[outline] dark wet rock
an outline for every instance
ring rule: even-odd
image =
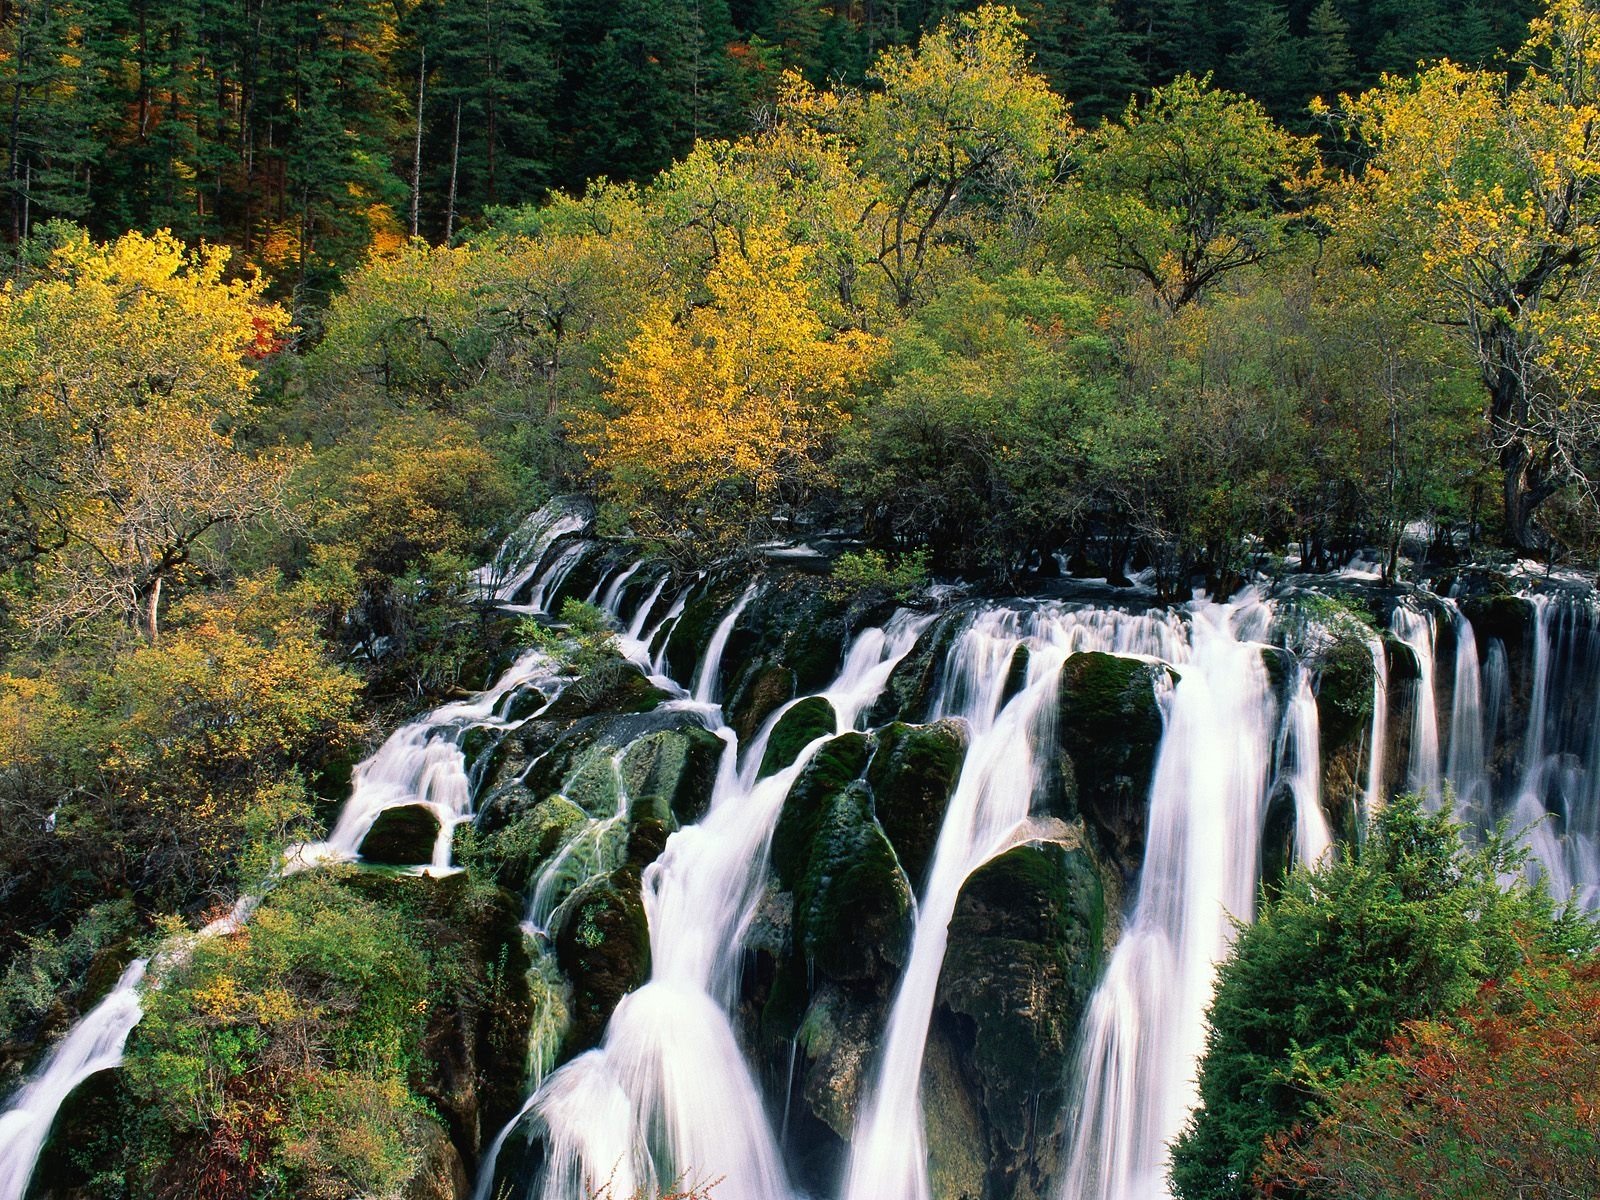
[[[1298,819],[1295,795],[1287,783],[1280,783],[1273,791],[1268,801],[1259,844],[1259,871],[1262,889],[1269,895],[1275,896],[1281,892],[1283,882],[1293,867]]]
[[[549,700],[540,689],[531,684],[523,684],[512,691],[510,695],[501,705],[500,715],[507,722],[521,721],[531,716],[545,706]]]
[[[562,1054],[564,1059],[597,1045],[612,1012],[623,996],[644,984],[649,977],[650,955],[648,929],[636,872],[625,869],[582,885],[568,901],[554,939],[555,955],[561,970],[571,983],[570,1024]]]
[[[843,1142],[848,1143],[856,1124],[860,1103],[870,1082],[869,1073],[874,1061],[881,1018],[879,1007],[863,1001],[833,984],[823,984],[807,1009],[798,1031],[798,1048],[805,1057],[803,1095],[807,1108]]]
[[[762,664],[745,675],[737,692],[728,699],[724,706],[730,725],[738,735],[741,744],[748,744],[770,715],[795,696],[795,673],[792,668],[779,664]]]
[[[1028,646],[1019,643],[1012,655],[1002,693],[1001,704],[1003,705],[1022,690],[1026,686],[1030,657]]]
[[[1061,669],[1058,741],[1070,764],[1070,777],[1052,797],[1052,814],[1069,820],[1082,813],[1102,849],[1127,878],[1142,864],[1150,781],[1163,729],[1162,714],[1156,692],[1157,681],[1169,668],[1128,657],[1094,652],[1069,656]]]
[[[686,687],[691,686],[703,656],[720,623],[748,585],[748,578],[741,572],[728,572],[708,579],[695,588],[673,628],[665,646],[666,675]]]
[[[804,873],[795,889],[794,937],[798,947],[819,977],[881,987],[893,980],[904,958],[909,936],[913,895],[885,834],[872,815],[870,790],[859,780],[831,799],[820,814]]]
[[[897,721],[919,722],[925,719],[943,678],[949,650],[967,620],[965,612],[955,611],[943,615],[924,631],[913,648],[893,670],[883,692],[869,711],[868,723],[875,726]]]
[[[770,853],[772,866],[781,886],[791,892],[798,887],[807,869],[812,844],[829,802],[862,773],[868,762],[869,744],[865,734],[850,732],[833,739],[819,750],[802,771],[787,795],[775,826]]]
[[[947,807],[958,780],[968,744],[968,734],[964,722],[951,719],[928,725],[892,724],[877,733],[876,746],[867,775],[872,790],[876,815],[894,848],[902,868],[915,887],[920,887],[932,858]]]
[[[647,812],[666,825],[690,824],[703,816],[710,802],[725,744],[719,737],[696,724],[682,728],[664,730],[644,736],[629,745],[621,760],[621,778],[628,798],[631,818]]]
[[[638,713],[648,712],[670,698],[668,694],[652,684],[638,667],[629,662],[617,661],[605,665],[581,679],[569,684],[543,714],[543,718],[552,722],[566,722],[599,714]]]
[[[936,1018],[946,1034],[980,1118],[986,1179],[983,1195],[997,1199],[1017,1195],[1024,1186],[1044,1192],[1067,1080],[1061,1065],[1068,1061],[1082,1012],[1099,974],[1105,911],[1100,880],[1087,853],[1057,840],[1037,840],[1018,845],[978,869],[965,883],[951,922],[949,944],[939,986]]]
[[[977,1200],[983,1199],[987,1165],[985,1159],[985,1133],[977,1100],[962,1068],[962,1050],[953,1043],[950,1033],[939,1023],[930,1028],[921,1077],[923,1107],[927,1130],[930,1184],[933,1196]]]
[[[1472,624],[1479,643],[1480,662],[1486,656],[1490,639],[1497,639],[1504,645],[1509,658],[1514,662],[1524,654],[1534,623],[1533,606],[1526,598],[1506,594],[1472,595],[1460,601],[1461,611]]]
[[[819,738],[831,735],[836,731],[837,718],[831,703],[821,696],[811,696],[797,702],[780,717],[768,738],[759,774],[764,777],[790,766],[804,747]]]
[[[417,1122],[418,1137],[421,1143],[420,1163],[415,1174],[403,1193],[404,1200],[463,1200],[471,1195],[470,1180],[460,1154],[439,1123],[428,1117],[418,1117]]]
[[[378,817],[362,842],[359,851],[363,860],[372,864],[406,866],[432,862],[434,848],[441,828],[439,821],[431,809],[420,805],[406,805],[384,810]]]

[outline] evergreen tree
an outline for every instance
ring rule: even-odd
[[[1107,0],[1031,0],[1021,6],[1035,65],[1050,81],[1053,88],[1071,103],[1074,116],[1079,124],[1094,124],[1123,110],[1131,94],[1140,89],[1141,71],[1133,56],[1134,38],[1119,27]]]
[[[1302,52],[1308,80],[1317,95],[1331,96],[1354,86],[1354,59],[1351,53],[1348,38],[1350,28],[1333,0],[1321,0],[1309,16]]]

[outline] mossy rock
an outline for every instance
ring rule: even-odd
[[[1321,741],[1325,755],[1335,753],[1365,737],[1370,730],[1373,713],[1373,691],[1374,675],[1371,651],[1363,641],[1354,637],[1339,637],[1319,655],[1316,685],[1316,701]]]
[[[404,866],[426,864],[432,861],[434,849],[441,829],[440,821],[431,809],[421,805],[405,805],[387,809],[380,813],[361,844],[359,852],[362,859],[369,864]]]
[[[930,864],[948,804],[956,786],[968,746],[968,731],[960,720],[945,720],[929,725],[893,724],[880,731],[867,776],[874,799],[875,812],[909,880],[919,889]]]
[[[920,722],[925,718],[942,681],[950,648],[966,623],[967,613],[956,610],[941,617],[925,630],[913,648],[894,668],[882,693],[869,711],[868,723],[875,726],[897,721]]]
[[[1298,659],[1292,652],[1280,647],[1271,646],[1263,648],[1261,655],[1262,664],[1268,678],[1269,685],[1281,710],[1287,706],[1296,682],[1300,664]]]
[[[600,745],[592,748],[582,755],[560,784],[560,793],[593,818],[604,819],[615,815],[621,803],[622,785],[615,753],[609,746]]]
[[[794,669],[779,663],[759,665],[741,679],[738,689],[723,706],[729,724],[736,732],[742,744],[746,744],[757,734],[767,718],[795,696],[796,681]]]
[[[622,997],[647,982],[650,968],[650,950],[647,922],[636,873],[625,869],[581,886],[569,901],[553,941],[559,968],[571,983],[570,1024],[562,1055],[568,1058],[598,1044],[610,1015]]]
[[[508,722],[516,722],[525,720],[540,710],[548,703],[548,699],[542,691],[531,684],[523,684],[511,692],[507,700],[502,702],[501,715],[502,719]]]
[[[929,1032],[921,1076],[923,1109],[925,1117],[931,1194],[944,1200],[979,1200],[985,1196],[986,1163],[984,1129],[975,1094],[963,1071],[959,1053],[945,1030],[936,1023]]]
[[[673,827],[698,821],[709,806],[725,744],[719,737],[699,725],[650,734],[630,744],[621,761],[621,779],[629,800],[630,818],[646,813]]]
[[[743,731],[735,716],[753,733],[768,714],[790,697],[823,689],[835,676],[853,625],[848,606],[828,596],[813,580],[792,570],[769,573],[761,589],[734,624],[723,659],[728,712],[734,729]],[[788,680],[788,693],[772,703],[784,674]]]
[[[876,1007],[835,986],[824,984],[807,1008],[796,1036],[798,1047],[807,1061],[802,1091],[808,1110],[841,1139],[848,1142],[855,1128],[860,1100],[870,1081],[870,1069],[876,1056],[880,1014]]]
[[[1060,1065],[1069,1060],[1080,1019],[1100,972],[1106,906],[1099,877],[1088,854],[1055,841],[1033,841],[1015,847],[978,868],[964,885],[951,922],[948,948],[939,986],[936,1010],[979,1105],[988,1173],[985,1196],[1013,1196],[1027,1186],[1041,1191],[1047,1180],[1030,1177],[1041,1154],[1049,1154],[1065,1097],[1066,1077]]]
[[[619,660],[604,665],[587,676],[570,684],[546,709],[543,716],[553,722],[573,721],[584,717],[605,713],[641,713],[651,711],[670,698],[669,694],[652,684],[639,668],[631,663]]]
[[[673,830],[666,822],[652,817],[645,817],[628,821],[624,851],[624,861],[629,868],[641,871],[655,861],[664,850]]]
[[[589,822],[589,816],[568,798],[554,794],[540,801],[524,812],[514,821],[483,841],[481,855],[490,863],[499,882],[517,894],[525,894],[541,870],[569,839]]]
[[[828,803],[850,783],[860,776],[868,762],[869,744],[866,734],[850,732],[832,739],[813,756],[790,789],[775,825],[770,854],[772,866],[782,887],[793,892],[804,877],[812,843]]]
[[[784,769],[793,763],[805,746],[818,739],[836,733],[837,717],[832,705],[825,697],[811,696],[799,701],[786,711],[773,728],[766,745],[759,773],[761,778]]]
[[[1168,668],[1136,659],[1098,652],[1069,656],[1061,670],[1057,729],[1060,747],[1070,761],[1069,779],[1051,797],[1052,814],[1071,821],[1081,811],[1125,876],[1134,873],[1142,860],[1150,781],[1163,730],[1163,721],[1155,683]]]
[[[909,939],[913,899],[910,886],[883,831],[872,815],[871,792],[862,781],[855,781],[834,797],[819,815],[803,875],[795,889],[794,927],[796,943],[817,976],[854,984],[875,985],[887,993],[904,958]]]
[[[731,572],[708,579],[690,596],[665,645],[664,659],[668,676],[687,687],[691,682],[703,656],[718,626],[748,584],[748,578],[741,573]],[[725,654],[724,663],[730,661]]]

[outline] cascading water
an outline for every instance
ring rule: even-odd
[[[1111,611],[1066,611],[1052,607],[1024,612],[1002,609],[978,613],[949,651],[943,688],[930,718],[961,717],[969,727],[970,745],[940,833],[926,889],[919,901],[910,956],[893,1005],[875,1080],[852,1141],[845,1191],[846,1200],[924,1200],[930,1194],[920,1086],[923,1057],[951,919],[962,884],[970,873],[1000,850],[1028,816],[1045,764],[1055,751],[1054,724],[1060,669],[1067,655],[1088,649],[1165,658],[1175,655],[1183,637],[1170,613],[1135,617]],[[1014,655],[1024,645],[1029,653],[1026,679],[1019,693],[1007,699],[1006,690]]]
[[[1387,657],[1382,639],[1374,635],[1365,638],[1373,668],[1372,718],[1368,735],[1367,770],[1362,799],[1361,821],[1358,825],[1358,836],[1365,825],[1375,819],[1386,799],[1384,791],[1385,749],[1388,725],[1388,674]]]
[[[1287,780],[1295,800],[1295,852],[1297,861],[1308,866],[1320,865],[1332,849],[1333,839],[1321,801],[1321,760],[1319,718],[1308,672],[1303,667],[1297,671],[1296,690],[1290,702],[1284,737],[1287,757],[1291,765]]]
[[[1205,1019],[1217,962],[1226,954],[1234,919],[1248,920],[1253,913],[1262,822],[1276,719],[1275,702],[1255,638],[1265,634],[1269,612],[1249,595],[1229,605],[1198,603],[1192,608],[1191,650],[1179,663],[1151,788],[1148,838],[1137,904],[1090,1004],[1080,1036],[1067,1164],[1059,1192],[1060,1200],[1161,1200],[1166,1197],[1167,1148],[1196,1102],[1195,1069],[1204,1045]]]
[[[510,603],[522,589],[542,571],[548,553],[561,538],[584,532],[593,521],[593,506],[586,500],[574,497],[558,498],[530,515],[505,541],[490,564],[474,572],[474,580],[485,595],[496,601]]]
[[[652,973],[648,984],[622,999],[612,1016],[601,1046],[573,1060],[545,1082],[528,1107],[545,1134],[547,1154],[539,1195],[547,1200],[576,1200],[609,1185],[613,1194],[625,1195],[694,1169],[720,1178],[718,1200],[772,1200],[789,1194],[788,1183],[758,1090],[727,1017],[736,992],[742,943],[765,878],[766,847],[788,789],[826,739],[813,740],[786,769],[759,778],[764,746],[782,711],[766,721],[740,767],[735,734],[724,726],[716,730],[726,745],[708,813],[698,824],[678,830],[643,876],[643,895],[650,935]],[[821,694],[831,702],[840,731],[853,727],[857,715],[879,694],[895,664],[909,651],[926,619],[900,615],[885,628],[858,635],[835,682]],[[732,623],[749,592],[719,628],[700,668],[700,694],[711,694]],[[712,720],[721,714],[704,701],[692,702]]]
[[[1485,740],[1482,676],[1475,632],[1469,620],[1453,602],[1447,602],[1455,625],[1456,651],[1450,734],[1446,773],[1455,794],[1456,813],[1460,819],[1481,829],[1488,827],[1492,797]]]
[[[1432,616],[1402,604],[1394,609],[1390,630],[1415,656],[1418,675],[1413,688],[1414,702],[1408,764],[1407,787],[1437,805],[1441,797],[1441,780],[1438,712],[1435,677],[1436,673],[1435,632]]]
[[[80,1020],[53,1050],[35,1077],[13,1099],[11,1107],[0,1116],[0,1200],[23,1200],[38,1158],[44,1146],[56,1114],[69,1094],[92,1074],[120,1066],[127,1038],[142,1014],[138,990],[148,961],[140,958],[129,965],[110,994]]]

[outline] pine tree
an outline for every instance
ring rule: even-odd
[[[1354,86],[1354,59],[1350,50],[1348,37],[1350,26],[1341,15],[1334,0],[1321,0],[1309,16],[1303,52],[1309,82],[1318,95],[1329,96]]]
[[[1140,89],[1141,72],[1133,56],[1135,39],[1119,27],[1107,0],[1033,0],[1019,7],[1026,21],[1030,50],[1037,68],[1050,80],[1053,88],[1070,102],[1077,123],[1091,125],[1123,111],[1131,94]]]

